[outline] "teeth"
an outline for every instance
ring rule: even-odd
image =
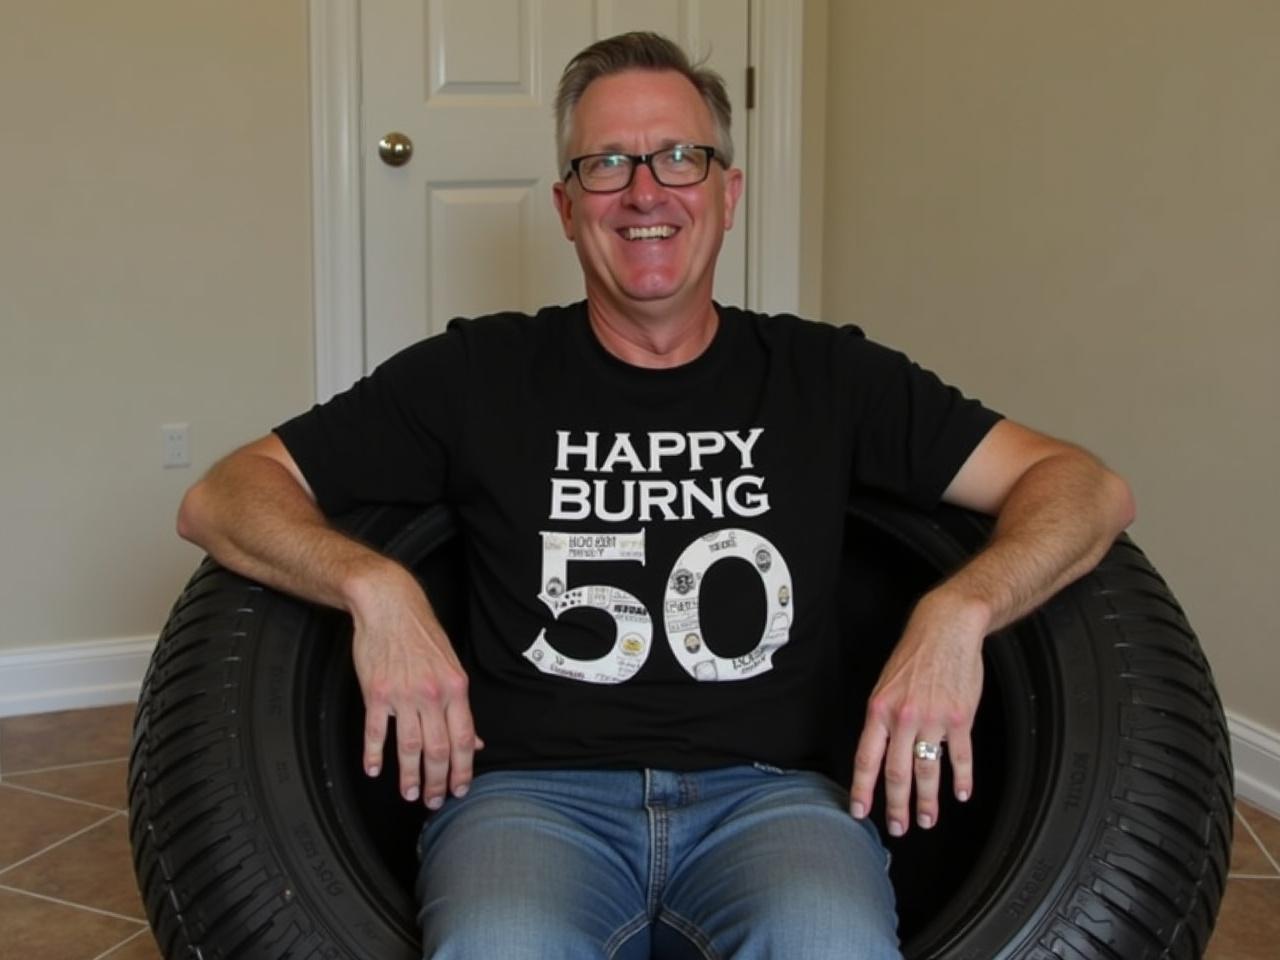
[[[656,226],[627,228],[624,232],[625,238],[629,240],[668,238],[676,234],[676,228],[669,225],[658,225]]]

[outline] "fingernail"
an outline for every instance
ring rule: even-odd
[[[456,798],[460,799],[466,796],[469,790],[469,785],[463,784],[454,789],[453,793]]]
[[[416,801],[420,795],[418,787],[412,786],[404,794],[406,800],[410,802]]]
[[[432,810],[438,810],[443,806],[444,798],[440,796],[433,796],[428,799],[427,803],[427,807]]]
[[[923,829],[930,829],[933,824],[933,818],[927,814],[920,814],[918,817],[919,826]]]
[[[904,829],[901,823],[895,820],[890,820],[888,823],[888,832],[893,837],[901,837],[904,833]]]
[[[862,802],[857,801],[852,804],[851,813],[854,818],[859,820],[864,818],[866,814],[865,806]]]
[[[371,765],[366,768],[366,772],[369,777],[373,778],[378,776],[380,772],[380,767],[376,765]]]
[[[961,802],[965,802],[969,799],[969,795],[968,791],[962,790],[957,792],[957,799]]]

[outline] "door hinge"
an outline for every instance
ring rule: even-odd
[[[755,85],[756,75],[754,66],[748,66],[746,73],[746,102],[745,106],[747,110],[754,109],[756,101]]]

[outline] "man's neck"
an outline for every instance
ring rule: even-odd
[[[698,358],[711,343],[718,329],[719,319],[713,303],[708,298],[699,309],[674,313],[635,314],[611,311],[588,297],[588,315],[591,329],[604,349],[617,358],[634,366],[656,369],[669,368],[684,365]]]

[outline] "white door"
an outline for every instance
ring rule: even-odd
[[[734,108],[735,164],[744,167],[747,155],[745,103],[748,51],[747,0],[418,0],[366,0],[361,5],[361,36],[365,258],[365,364],[369,370],[400,348],[442,330],[451,317],[577,301],[585,294],[573,246],[563,237],[551,198],[555,166],[553,100],[559,75],[571,56],[598,38],[633,29],[655,30],[674,38],[696,57],[709,53],[709,64],[724,76]],[[715,296],[725,303],[742,304],[746,295],[746,208],[741,206],[719,260]],[[378,157],[378,140],[393,130],[408,135],[415,147],[410,162],[390,167]]]

